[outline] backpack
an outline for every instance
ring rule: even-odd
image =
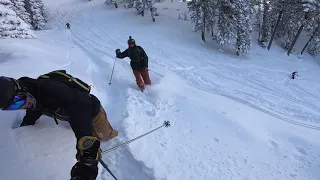
[[[65,72],[67,71],[63,70],[55,70],[57,71],[53,71],[46,74],[44,74],[38,77],[38,79],[49,79],[62,82],[66,84],[70,87],[72,88],[76,88],[84,92],[87,92],[89,95],[91,88],[91,86],[79,79]]]

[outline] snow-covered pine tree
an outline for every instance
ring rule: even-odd
[[[211,36],[214,37],[214,28],[217,23],[216,17],[217,19],[218,13],[219,1],[213,0],[206,0],[203,5],[205,19],[206,19],[206,24],[205,29],[207,33],[211,33]]]
[[[12,9],[13,5],[14,6],[12,2],[9,0],[0,0],[0,4],[4,5],[6,8]]]
[[[250,17],[251,13],[251,0],[236,0],[238,1],[234,1],[232,6],[233,8],[233,12],[235,12],[236,21],[237,23],[236,30],[237,34],[236,41],[236,51],[237,55],[246,54],[249,52],[252,46],[251,41],[251,34],[252,30]]]
[[[146,5],[146,0],[136,0],[134,4],[134,7],[137,11],[138,15],[144,16],[144,13]]]
[[[305,13],[306,12],[308,12],[309,19],[308,25],[311,27],[307,27],[307,30],[310,35],[310,38],[308,42],[305,46],[303,50],[307,47],[307,52],[308,52],[312,55],[316,56],[316,55],[320,54],[320,9],[320,0],[303,0],[303,5]],[[303,52],[302,50],[301,54]]]
[[[191,12],[190,19],[191,21],[194,25],[193,29],[195,32],[202,29],[201,24],[201,5],[200,0],[192,0],[194,1],[189,1],[187,4],[189,12]]]
[[[287,50],[290,46],[295,37],[298,30],[302,24],[304,20],[305,13],[303,11],[302,0],[285,0],[284,2],[283,17],[280,24],[279,25],[279,29],[277,30],[276,37],[281,43],[283,47]]]
[[[33,29],[38,30],[42,30],[45,28],[46,24],[45,14],[44,10],[44,6],[41,0],[28,0],[24,2],[26,3],[25,4],[26,10],[30,13],[31,17],[31,23],[33,27]]]
[[[31,16],[27,11],[25,8],[25,0],[11,0],[11,2],[15,5],[12,8],[12,10],[14,10],[18,16],[28,24],[31,25]]]
[[[157,12],[157,8],[155,7],[154,6],[155,1],[149,0],[145,1],[147,2],[147,6],[150,11],[151,17],[153,21],[154,23],[155,21],[155,17],[158,13]]]
[[[13,10],[12,10],[8,8],[13,6],[9,5],[5,6],[5,5],[1,3],[5,0],[1,0],[0,5],[0,38],[8,38],[6,37],[15,38],[35,38],[35,36],[31,30],[30,31],[30,26],[24,22],[21,18],[19,18]]]
[[[308,46],[307,51],[308,52],[312,55],[316,56],[316,55],[320,54],[320,21],[317,27],[313,32],[311,41],[310,42]]]
[[[124,0],[123,2],[127,4],[126,6],[125,4],[125,9],[129,9],[134,8],[134,5],[136,0]]]
[[[106,4],[108,6],[114,5],[116,9],[117,7],[118,9],[118,5],[116,1],[112,0],[106,0],[104,4]]]
[[[146,3],[146,0],[126,0],[123,2],[127,3],[126,9],[131,9],[133,8],[137,10],[137,14],[140,15],[144,16],[144,12]]]
[[[259,35],[258,42],[259,42],[261,38],[260,35],[261,37],[260,33],[262,32],[260,32],[262,21],[263,12],[262,8],[263,9],[261,0],[258,1],[260,2],[256,5],[257,7],[256,13],[254,26],[253,25],[254,30],[259,31]]]
[[[262,4],[259,6],[263,8],[262,9],[260,12],[258,12],[260,16],[258,17],[260,18],[259,20],[261,27],[259,31],[260,35],[260,37],[259,42],[262,47],[266,47],[271,37],[272,29],[272,18],[270,12],[270,4],[269,0],[263,0]]]
[[[236,36],[237,30],[236,18],[233,11],[234,11],[234,8],[231,3],[230,0],[221,0],[219,4],[218,25],[218,30],[216,40],[220,45],[221,46],[220,51],[222,51],[224,45],[232,43],[232,40],[234,40]]]
[[[284,1],[286,0],[272,0],[274,1],[270,1],[270,3],[269,3],[271,8],[270,12],[268,16],[270,18],[268,18],[271,22],[272,33],[268,44],[268,51],[271,47],[272,43],[275,38],[276,32],[278,31],[279,27],[279,25],[283,17]]]
[[[189,13],[190,11],[191,13],[191,22],[194,23],[194,28],[193,28],[195,32],[201,30],[201,36],[203,41],[205,41],[205,32],[212,32],[215,24],[215,17],[217,6],[216,1],[208,0],[195,0],[188,2]]]
[[[304,12],[320,12],[320,0],[302,0],[302,5],[304,9]]]
[[[45,7],[44,2],[43,4],[42,0],[37,0],[38,2],[40,11],[44,19],[45,23],[47,23],[48,19],[48,18]]]
[[[110,6],[114,4],[114,0],[106,0],[104,4],[107,4],[105,5]]]
[[[155,16],[158,16],[157,8],[155,7],[154,6],[155,1],[153,0],[126,0],[123,2],[127,3],[126,8],[127,9],[135,8],[137,10],[137,14],[143,16],[144,16],[146,11],[150,11],[151,17],[154,23],[155,21]]]

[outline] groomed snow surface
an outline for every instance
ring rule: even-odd
[[[261,48],[254,42],[253,49],[249,55],[237,57],[231,47],[221,54],[213,43],[202,43],[199,33],[192,32],[192,25],[186,21],[178,20],[178,13],[187,11],[184,3],[167,1],[157,4],[160,14],[153,23],[148,13],[145,17],[135,16],[135,10],[125,10],[120,2],[118,9],[105,6],[103,0],[85,1],[72,0],[60,1],[45,0],[45,4],[49,7],[50,19],[47,30],[35,32],[37,39],[1,39],[0,44],[0,71],[2,75],[18,78],[24,76],[36,77],[51,70],[64,69],[75,76],[93,85],[92,93],[99,97],[107,112],[110,123],[120,132],[118,137],[102,144],[102,149],[105,150],[160,126],[167,120],[171,122],[171,127],[163,128],[124,147],[103,155],[103,159],[119,180],[315,180],[319,180],[320,120],[319,92],[320,88],[320,69],[316,59],[306,55],[299,57],[295,54],[289,56],[274,44],[270,51]],[[24,111],[0,112],[1,119],[0,124],[0,157],[1,161],[0,174],[2,180],[63,180],[70,178],[70,170],[75,162],[75,138],[68,123],[62,122],[57,126],[52,118],[42,116],[35,126],[11,129],[20,122],[24,115]],[[129,59],[117,59],[111,86],[109,82],[115,57],[115,48],[125,49],[127,40],[130,35],[144,48],[149,56],[149,69],[163,75],[163,77],[150,71],[152,83],[143,94],[138,90],[129,63]],[[100,165],[98,180],[109,180],[113,178]],[[290,80],[290,74],[294,71],[298,71],[298,79]],[[66,21],[72,25],[70,30],[65,28]]]

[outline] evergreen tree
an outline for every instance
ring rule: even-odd
[[[315,56],[316,55],[320,54],[320,0],[304,0],[303,3],[304,12],[307,12],[308,14],[308,25],[309,25],[307,29],[310,35],[310,38],[307,44],[305,45],[308,47],[307,50],[310,54]]]
[[[33,33],[30,29],[30,26],[24,22],[21,18],[19,18],[13,10],[12,10],[8,8],[14,6],[10,3],[6,2],[3,0],[1,0],[0,5],[0,38],[8,38],[6,37],[15,38],[33,38],[35,37]]]
[[[258,12],[259,14],[259,18],[260,28],[259,32],[261,37],[260,36],[259,42],[262,47],[266,47],[271,37],[272,27],[272,18],[270,12],[270,8],[271,10],[270,4],[268,0],[263,0],[263,3],[259,6],[262,10]]]
[[[31,17],[31,23],[34,29],[37,30],[42,30],[45,28],[46,22],[44,7],[44,6],[41,0],[31,0],[27,1],[24,2],[26,2],[25,4],[26,10],[30,13]]]
[[[214,28],[217,22],[216,21],[216,17],[218,16],[217,9],[218,11],[219,1],[213,0],[205,0],[202,6],[203,13],[205,21],[204,28],[204,29],[207,33],[211,33],[212,38],[214,35]]]
[[[157,14],[157,9],[158,8],[154,7],[154,4],[155,2],[151,0],[147,0],[147,6],[150,11],[151,17],[154,23],[155,21],[155,17],[158,13]]]
[[[0,0],[0,4],[1,4],[7,8],[9,9],[13,9],[13,3],[9,0]]]
[[[300,0],[285,0],[284,2],[283,17],[280,24],[279,25],[279,30],[277,30],[276,36],[280,41],[282,45],[285,49],[288,49],[293,41],[298,30],[302,24],[304,20],[305,13],[303,11],[302,1]]]
[[[117,7],[118,9],[118,5],[116,1],[112,0],[106,0],[104,4],[106,4],[108,6],[114,5],[116,9]]]
[[[269,21],[271,21],[272,34],[269,41],[268,46],[268,50],[269,50],[273,41],[274,38],[275,40],[275,35],[279,28],[279,25],[283,17],[284,1],[286,0],[272,0],[274,1],[269,1],[269,2],[271,9],[270,14],[269,12],[267,16]]]
[[[31,16],[27,11],[25,8],[25,0],[11,0],[11,2],[15,5],[12,8],[12,10],[14,10],[18,16],[28,24],[31,25]]]
[[[137,10],[138,14],[139,15],[144,16],[144,12],[146,3],[146,0],[136,0],[134,4],[134,8]]]
[[[249,0],[236,0],[238,1],[234,1],[234,3],[232,6],[235,13],[237,25],[236,28],[237,35],[236,46],[236,51],[237,55],[245,54],[248,53],[251,48],[252,44],[251,43],[251,34],[252,30],[250,17],[251,13],[251,1]]]
[[[315,56],[316,55],[320,54],[320,26],[319,23],[317,28],[315,28],[315,29],[312,36],[313,36],[307,49],[307,50],[310,54]]]
[[[124,1],[127,3],[126,9],[131,9],[133,8],[137,10],[137,14],[140,15],[144,16],[144,12],[146,3],[146,0],[128,0]]]
[[[262,32],[260,32],[262,21],[263,12],[262,8],[263,10],[262,2],[259,0],[259,3],[256,5],[258,9],[257,10],[255,16],[256,14],[255,18],[256,20],[253,27],[254,27],[254,30],[259,31],[259,36],[258,40],[260,41],[261,38],[259,37],[261,36],[260,33]]]
[[[128,9],[134,8],[134,5],[136,0],[124,0],[123,2],[127,4],[126,6],[125,4],[125,8]]]
[[[189,13],[190,11],[191,13],[190,17],[191,21],[194,25],[193,29],[195,32],[202,29],[201,26],[201,5],[200,0],[194,0],[189,2],[188,1],[188,5],[187,3],[189,9]]]
[[[231,3],[230,0],[221,0],[220,4],[219,5],[218,24],[218,29],[216,41],[221,45],[220,51],[222,51],[223,46],[231,43],[233,39],[235,39],[237,35],[237,31],[236,18],[234,15],[234,8],[233,8]]]
[[[198,0],[194,1],[188,2],[189,12],[191,12],[191,22],[194,23],[194,32],[202,30],[201,31],[202,40],[205,41],[205,32],[209,33],[209,32],[213,33],[213,29],[215,25],[215,18],[216,14],[217,4],[218,1],[206,0]]]

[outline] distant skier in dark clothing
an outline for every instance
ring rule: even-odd
[[[296,76],[298,76],[297,73],[299,72],[295,71],[291,74],[291,79],[296,79]]]
[[[98,160],[101,156],[100,141],[107,141],[117,136],[118,132],[112,128],[107,118],[106,114],[97,97],[91,94],[89,89],[84,86],[81,80],[77,81],[69,76],[67,83],[52,79],[53,76],[66,77],[68,76],[63,69],[62,71],[51,73],[41,76],[37,79],[33,79],[28,77],[23,77],[16,79],[0,76],[0,106],[1,110],[26,110],[26,114],[19,126],[35,125],[36,121],[43,115],[59,119],[68,121],[74,133],[77,140],[77,153],[76,157],[78,161],[71,169],[71,180],[92,180],[96,179],[98,172]],[[80,86],[78,88],[70,86],[71,81]]]
[[[70,29],[70,24],[68,22],[66,25],[67,29]]]
[[[131,36],[129,36],[128,45],[129,47],[123,52],[120,51],[120,49],[116,49],[116,57],[122,59],[126,57],[129,57],[131,61],[130,60],[130,65],[133,71],[133,73],[136,79],[136,83],[142,91],[145,89],[145,84],[150,86],[151,82],[148,70],[148,57],[144,50],[141,46],[136,46],[134,38],[133,40]]]

